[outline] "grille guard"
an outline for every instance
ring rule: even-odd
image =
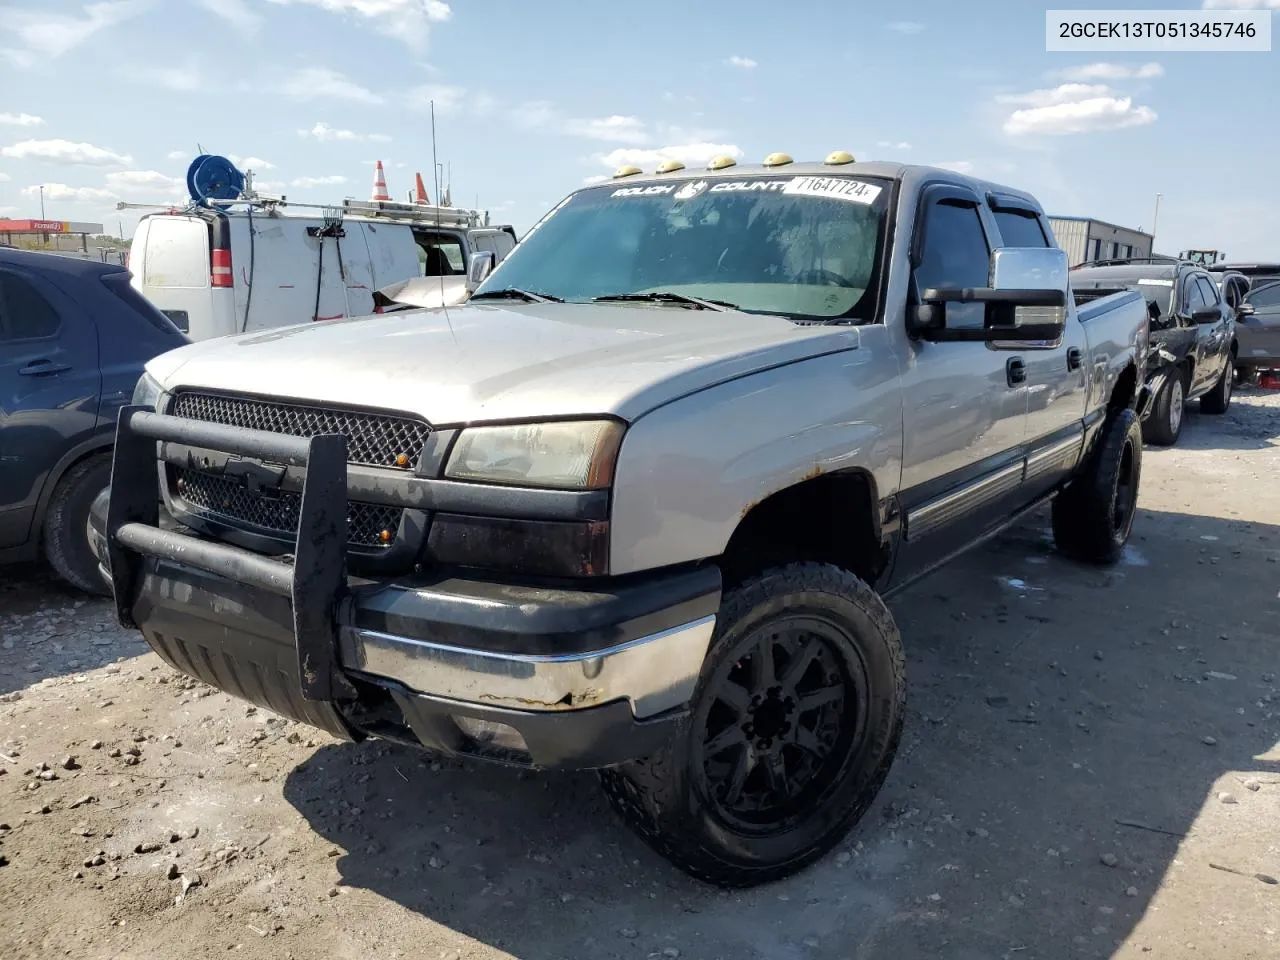
[[[357,692],[339,668],[336,623],[337,606],[346,585],[347,510],[347,437],[337,433],[305,438],[157,414],[147,407],[130,405],[120,409],[113,459],[106,534],[113,593],[120,624],[137,629],[131,612],[145,558],[170,561],[253,586],[291,600],[294,631],[303,696],[312,701],[352,700]],[[156,442],[172,441],[306,469],[294,552],[291,563],[159,527],[160,490]]]

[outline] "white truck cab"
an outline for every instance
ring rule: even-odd
[[[145,215],[137,227],[128,257],[134,286],[194,341],[314,321],[363,316],[379,312],[373,293],[391,284],[421,276],[464,276],[475,252],[491,252],[498,263],[516,246],[517,238],[512,226],[487,226],[487,216],[476,211],[385,201],[352,201],[308,215],[293,215],[280,208],[297,205],[274,201],[247,201],[233,205],[172,210]]]

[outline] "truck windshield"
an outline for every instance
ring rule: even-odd
[[[576,192],[535,226],[476,292],[476,297],[516,288],[574,303],[621,297],[676,306],[719,304],[754,313],[779,314],[802,320],[874,320],[877,281],[885,235],[890,181],[848,176],[759,176],[676,180],[630,186],[616,182]],[[646,294],[675,295],[649,298]]]

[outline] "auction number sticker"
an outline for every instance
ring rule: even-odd
[[[863,204],[872,204],[880,193],[882,188],[862,181],[832,177],[801,176],[795,178],[782,189],[783,194],[836,199]]]

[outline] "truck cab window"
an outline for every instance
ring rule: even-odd
[[[419,248],[419,263],[423,276],[450,276],[465,274],[466,266],[465,255],[461,238],[452,234],[430,232],[414,234]]]
[[[1196,282],[1197,277],[1188,277],[1184,284],[1184,294],[1181,314],[1188,318],[1197,311],[1206,308],[1211,305],[1206,301],[1204,293]]]
[[[57,334],[61,324],[57,312],[26,280],[12,273],[0,272],[0,341],[11,341],[45,339],[53,337]]]
[[[1196,282],[1206,302],[1206,305],[1210,307],[1217,306],[1220,300],[1217,290],[1211,281],[1206,277],[1201,276],[1197,278]]]
[[[987,286],[990,263],[990,247],[976,206],[944,198],[932,204],[926,213],[923,256],[914,274],[918,291],[930,288],[982,287]],[[946,305],[948,326],[982,327],[985,321],[985,306],[979,303],[952,303]]]
[[[1050,244],[1038,219],[1034,213],[1012,210],[997,210],[993,212],[1001,237],[1001,245],[1007,247],[1048,247]]]

